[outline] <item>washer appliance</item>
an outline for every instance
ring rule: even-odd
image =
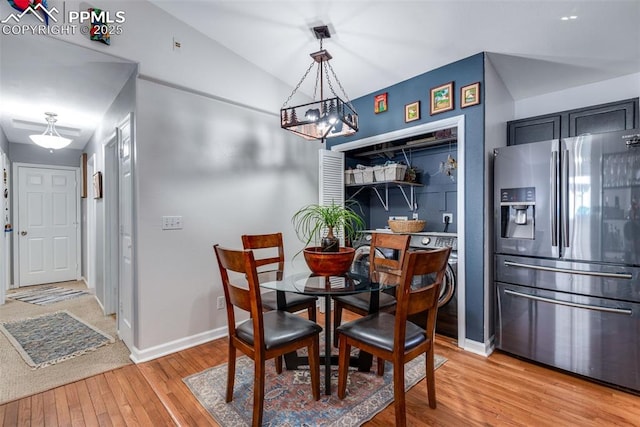
[[[457,233],[430,232],[411,233],[410,249],[435,249],[447,246],[453,247],[449,260],[445,277],[439,298],[439,306],[436,324],[436,332],[453,338],[458,339],[458,315],[457,292]],[[387,229],[361,231],[358,239],[354,240],[353,245],[356,251],[351,271],[362,274],[367,276],[369,269],[370,246],[372,238],[372,233],[392,233]],[[398,255],[395,250],[383,249],[385,250],[377,250],[376,256],[392,259],[397,259]],[[427,276],[421,279],[427,285],[433,281],[433,277]],[[421,284],[419,279],[417,284]]]
[[[453,338],[458,339],[458,315],[457,292],[457,233],[424,232],[412,234],[410,242],[410,249],[435,249],[447,246],[452,248],[444,280],[439,299],[439,305],[436,326],[436,332]],[[429,282],[426,283],[431,283],[432,278],[428,278]]]
[[[355,248],[354,260],[352,264],[351,271],[357,273],[368,276],[370,263],[369,261],[372,233],[381,232],[391,233],[387,230],[365,230],[359,233],[359,237],[355,239],[352,246]],[[385,248],[381,249],[376,249],[376,257],[379,257],[391,259],[397,259],[398,255],[396,250]]]

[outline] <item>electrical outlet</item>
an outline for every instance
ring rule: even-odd
[[[174,36],[172,42],[173,40],[172,46],[174,51],[179,51],[181,47],[181,42],[177,40],[176,39]]]
[[[450,224],[453,223],[453,214],[451,213],[443,213],[442,220],[442,222],[446,224],[447,222]],[[448,218],[448,222],[447,219],[447,217]]]
[[[224,309],[225,307],[225,297],[223,296],[219,296],[217,299],[217,309],[220,310]]]

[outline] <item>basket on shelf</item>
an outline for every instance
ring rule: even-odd
[[[425,220],[388,220],[389,226],[393,232],[398,233],[403,233],[418,232],[423,231],[425,226],[426,222]]]

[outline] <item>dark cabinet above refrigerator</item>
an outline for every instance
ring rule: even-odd
[[[507,145],[517,145],[540,141],[590,134],[632,129],[639,127],[639,98],[626,100],[559,112],[507,122]]]

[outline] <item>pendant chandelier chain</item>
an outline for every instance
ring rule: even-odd
[[[346,92],[332,67],[328,60],[324,64],[326,69],[330,71],[333,76],[346,100],[347,105],[357,114],[357,112]],[[328,77],[327,80],[330,89],[334,96],[338,96],[332,86],[331,81]],[[325,75],[327,72],[325,69]]]
[[[281,108],[282,109],[283,109],[288,106],[289,101],[290,101],[306,78],[313,67],[315,63],[314,59],[309,66],[305,73],[294,89],[286,100]]]
[[[310,54],[313,60],[300,80],[282,106],[280,113],[280,120],[282,128],[293,132],[306,139],[323,141],[327,138],[352,135],[358,131],[358,116],[334,70],[329,62],[332,58],[329,52],[323,49],[323,39],[331,36],[327,26],[319,26],[312,29],[319,41],[320,50]],[[295,106],[290,106],[291,101],[316,63],[318,65],[313,92],[312,101]],[[347,97],[347,102],[341,99],[336,92],[335,87],[339,87],[344,97]],[[332,95],[325,98],[325,90],[324,86],[325,80]],[[330,81],[332,75],[336,82]]]

